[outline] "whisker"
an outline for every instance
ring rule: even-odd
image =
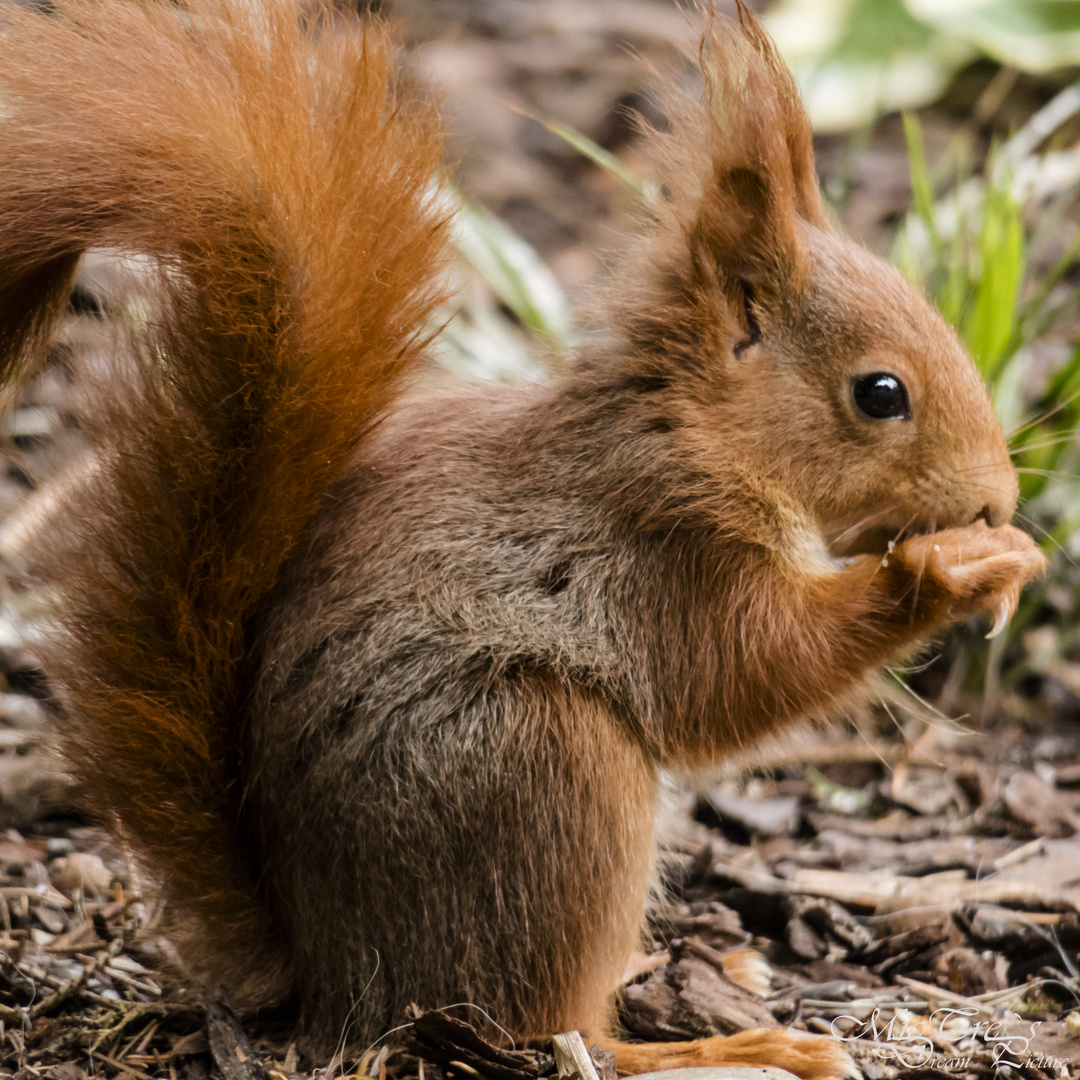
[[[1019,473],[1043,474],[1049,477],[1056,477],[1060,479],[1070,478],[1071,474],[1065,470],[1042,470],[1026,467],[1021,467],[1014,470]],[[1002,487],[995,485],[981,484],[976,481],[967,479],[969,486],[988,492],[998,494],[1002,494]],[[966,470],[959,470],[957,476],[966,476]],[[1020,499],[1021,503],[1026,502],[1026,499]]]
[[[968,479],[971,475],[996,469],[995,465],[980,465],[976,466],[970,466],[956,471],[955,475]],[[1001,494],[1006,490],[1001,485],[982,483],[972,480],[968,480],[972,485],[980,488],[985,491]]]
[[[870,749],[879,759],[886,772],[891,775],[894,771],[893,768],[884,757],[881,752],[860,728],[852,722],[851,726]],[[889,712],[884,696],[879,695],[878,700],[885,712],[889,714],[897,728],[903,733],[899,725]]]
[[[1050,478],[1065,479],[1075,477],[1076,474],[1066,470],[1057,470],[1043,469],[1031,467],[1017,467],[1015,471],[1019,474],[1044,476]]]
[[[921,589],[921,585],[925,571],[925,556],[918,569],[915,579],[911,608],[910,625],[914,624],[918,601]],[[928,533],[932,533],[936,532],[936,518],[932,518],[929,523]]]
[[[1017,511],[1015,516],[1045,537],[1049,537],[1049,531],[1040,523],[1034,519]]]
[[[883,669],[901,683],[905,677],[921,674],[937,664],[941,657],[941,653],[936,653],[920,663],[905,664],[901,667],[887,667]]]
[[[1072,557],[1066,549],[1056,537],[1036,520],[1024,514],[1017,510],[1014,515],[1032,529],[1037,531],[1042,534],[1042,538],[1050,541],[1069,562],[1071,564],[1076,565],[1076,561]]]
[[[878,522],[900,506],[899,499],[894,499],[875,510],[868,513],[861,519],[838,535],[833,543],[842,543],[851,538],[858,535],[867,528]]]
[[[1075,441],[1080,434],[1080,429],[1073,429],[1068,432],[1059,435],[1039,442],[1024,443],[1009,450],[1009,456],[1017,456],[1029,450],[1043,449]]]
[[[1008,432],[1005,440],[1010,441],[1018,435],[1048,419],[1080,397],[1080,388],[1067,398],[1048,411],[1028,422]]]
[[[903,708],[919,719],[941,731],[953,734],[972,734],[974,729],[961,723],[965,717],[953,718],[943,712],[916,692],[907,682],[896,669],[890,667],[885,669],[893,678],[896,686],[920,705],[922,709],[913,709],[910,704],[897,702],[898,706]]]
[[[911,741],[894,715],[889,707],[889,704],[883,696],[879,695],[879,702],[898,732],[901,736],[905,744],[910,744]]]

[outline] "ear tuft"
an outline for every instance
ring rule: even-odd
[[[823,230],[831,228],[816,179],[811,129],[794,79],[765,30],[742,1],[738,0],[738,22],[709,11],[706,15],[699,61],[705,84],[703,105],[697,106],[698,117],[675,116],[674,141],[682,144],[680,158],[692,165],[698,184],[694,206],[681,208],[681,215],[691,231],[695,249],[708,251],[722,274],[749,282],[756,287],[783,286],[798,278],[802,261],[799,219]]]
[[[742,0],[736,0],[740,30],[758,55],[771,80],[791,168],[796,212],[805,220],[818,228],[829,229],[831,224],[824,206],[817,180],[812,139],[812,128],[804,107],[799,89],[793,75],[779,54],[774,42]]]

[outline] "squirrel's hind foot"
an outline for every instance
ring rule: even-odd
[[[813,1035],[784,1028],[760,1028],[740,1032],[731,1036],[707,1038],[684,1042],[632,1044],[609,1040],[602,1043],[603,1048],[615,1051],[617,1069],[620,1076],[631,1076],[664,1069],[718,1066],[778,1067],[792,1073],[802,1080],[859,1080],[861,1074],[839,1041],[827,1036]]]

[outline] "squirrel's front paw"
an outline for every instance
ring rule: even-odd
[[[937,624],[964,618],[979,611],[993,610],[995,621],[990,637],[1002,631],[1015,610],[1023,584],[1045,568],[1045,557],[1028,534],[1009,525],[991,528],[981,520],[972,525],[912,538],[899,545],[892,554],[915,577],[917,584],[916,603],[927,622]]]

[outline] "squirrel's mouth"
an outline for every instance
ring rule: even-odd
[[[840,558],[861,555],[886,555],[892,546],[912,537],[933,533],[947,527],[950,523],[924,519],[892,506],[834,521],[823,527],[823,534],[830,554]]]
[[[931,534],[950,528],[975,524],[980,519],[991,525],[991,510],[986,506],[971,517],[964,516],[957,520],[936,515],[928,519],[916,512],[892,505],[834,521],[823,526],[822,530],[830,555],[840,558],[859,555],[886,555],[893,546],[913,537]]]
[[[861,555],[878,555],[884,557],[892,546],[909,537],[920,534],[912,530],[891,530],[876,528],[861,533],[849,542],[838,542],[826,541],[830,555],[839,558],[845,558]]]

